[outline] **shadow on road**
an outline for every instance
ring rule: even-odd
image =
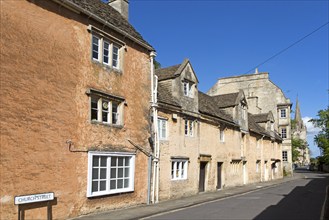
[[[321,219],[321,213],[322,211],[326,193],[326,186],[329,185],[329,178],[328,174],[315,172],[311,172],[306,170],[296,170],[296,173],[307,174],[313,173],[312,178],[306,178],[311,181],[304,186],[298,186],[294,188],[292,192],[287,195],[277,204],[269,207],[257,216],[253,220],[270,219],[276,220],[279,219],[283,219],[314,220]]]

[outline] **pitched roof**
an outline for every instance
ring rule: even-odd
[[[282,139],[278,134],[274,132],[270,132],[266,130],[257,123],[260,123],[256,121],[257,117],[260,115],[265,115],[263,114],[254,115],[250,113],[248,113],[248,126],[250,131],[263,135],[264,135],[271,138],[275,138],[277,140],[282,141]],[[269,113],[265,114],[268,115]]]
[[[255,122],[260,123],[269,121],[268,120],[268,113],[265,113],[261,114],[257,114],[253,115],[253,117],[255,121]]]
[[[158,101],[163,103],[179,107],[181,107],[178,100],[172,95],[171,88],[162,84],[158,84]]]
[[[239,93],[229,93],[231,94],[226,94],[214,96],[212,96],[214,101],[216,102],[218,107],[220,108],[224,108],[234,106],[238,104],[237,101],[237,100]]]
[[[255,114],[253,116],[254,120],[258,123],[263,123],[265,122],[274,120],[271,112],[267,112],[269,113]]]
[[[124,35],[134,41],[139,43],[141,45],[150,50],[154,50],[150,44],[144,40],[140,33],[138,33],[135,29],[119,12],[109,5],[105,3],[100,0],[63,0],[64,4],[66,4],[82,12],[83,13],[87,14],[105,25],[109,25],[113,29]]]
[[[164,68],[158,69],[155,70],[155,74],[158,76],[158,80],[160,81],[168,79],[174,78],[179,75],[175,74],[181,65],[182,64],[178,64],[176,65]]]
[[[156,68],[155,73],[157,76],[159,81],[176,78],[176,77],[180,76],[182,72],[186,66],[190,62],[189,59],[184,59],[184,61],[180,64],[174,65],[169,67],[157,69]],[[191,67],[197,82],[198,82],[198,79],[194,72],[192,65],[190,64],[190,68]]]
[[[259,134],[265,135],[269,137],[270,137],[270,135],[264,128],[257,124],[256,120],[254,120],[258,117],[254,117],[256,116],[250,113],[248,113],[248,124],[249,130]]]
[[[219,108],[218,104],[219,103],[214,100],[214,97],[207,95],[206,94],[199,91],[198,96],[199,100],[199,111],[202,113],[210,115],[216,117],[218,117],[232,123],[234,123],[233,118],[229,115]]]

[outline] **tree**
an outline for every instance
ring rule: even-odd
[[[320,149],[322,153],[322,156],[321,161],[324,163],[329,165],[329,106],[328,108],[324,110],[320,110],[318,113],[318,118],[309,120],[314,124],[314,126],[319,128],[322,130],[315,136],[314,141],[318,146]]]
[[[303,140],[299,138],[295,138],[293,137],[291,138],[292,148],[292,161],[295,162],[299,162],[299,157],[303,156],[303,161],[305,160],[304,155],[305,150],[308,148],[307,143]]]
[[[159,63],[155,58],[154,60],[154,68],[156,69],[160,69],[161,67],[161,63]]]

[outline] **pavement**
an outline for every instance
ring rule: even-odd
[[[193,206],[204,203],[222,199],[225,198],[239,195],[258,190],[273,187],[280,184],[298,179],[304,178],[304,175],[301,173],[295,173],[291,178],[291,176],[276,180],[258,183],[249,184],[241,186],[226,188],[214,192],[210,192],[200,193],[196,195],[181,198],[162,201],[158,203],[149,205],[144,204],[138,206],[104,212],[93,214],[81,216],[73,219],[76,220],[86,220],[109,219],[139,219],[147,217],[161,213],[164,213],[176,210]]]

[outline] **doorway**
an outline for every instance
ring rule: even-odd
[[[204,192],[205,190],[205,182],[206,172],[206,168],[207,162],[200,162],[200,168],[199,183],[199,192]]]
[[[223,162],[217,162],[217,188],[216,186],[217,190],[218,190],[222,188],[222,166]]]

